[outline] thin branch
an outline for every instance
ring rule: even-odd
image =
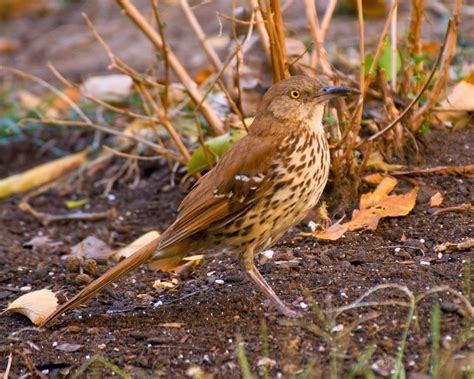
[[[180,0],[180,4],[181,8],[185,15],[190,25],[198,39],[201,45],[209,60],[214,67],[215,71],[221,71],[223,66],[223,65],[220,59],[212,45],[208,41],[205,34],[200,25],[194,13],[189,5],[188,0]]]
[[[94,124],[87,116],[79,107],[76,103],[75,103],[66,95],[61,91],[56,88],[42,79],[34,75],[25,72],[21,70],[6,66],[0,65],[0,70],[4,70],[8,72],[12,73],[22,78],[31,80],[48,89],[56,95],[65,101],[87,124],[92,125]]]
[[[314,57],[317,57],[317,62],[313,62],[312,58],[312,65],[314,68],[319,61],[323,73],[329,77],[332,77],[333,73],[328,59],[327,53],[324,47],[323,42],[324,38],[321,30],[319,25],[316,6],[314,0],[305,0],[305,9],[310,29],[311,34],[315,48],[315,53]]]
[[[401,112],[399,116],[383,129],[378,132],[367,139],[367,141],[372,141],[378,138],[392,128],[406,116],[411,108],[417,103],[427,88],[434,76],[439,65],[448,40],[453,23],[451,19],[448,25],[444,40],[437,58],[428,78],[418,93],[415,97],[405,109]]]
[[[324,41],[326,36],[327,30],[332,19],[333,14],[337,4],[337,0],[330,0],[329,4],[327,6],[325,13],[323,17],[323,20],[321,24],[321,39],[323,43]]]
[[[269,63],[273,62],[272,61],[270,49],[270,43],[268,34],[266,30],[266,22],[264,21],[263,12],[259,5],[258,0],[248,0],[251,8],[255,14],[257,30],[259,34],[261,42],[263,46],[265,54]]]
[[[160,36],[130,0],[116,0],[128,16],[153,44],[158,51],[163,51],[164,47],[163,42]],[[168,59],[171,67],[178,78],[187,89],[191,97],[196,104],[200,102],[203,96],[199,88],[175,55],[168,47]],[[201,105],[202,114],[215,134],[222,134],[224,131],[224,127],[222,122],[209,104],[205,102]]]
[[[128,139],[141,143],[149,147],[156,152],[166,158],[174,160],[183,164],[186,164],[186,162],[182,157],[177,155],[173,152],[166,149],[156,144],[138,136],[130,134],[127,134],[118,130],[105,126],[97,124],[84,122],[76,121],[53,119],[38,119],[26,118],[22,119],[21,123],[32,122],[39,122],[44,124],[59,125],[81,127],[88,127]]]

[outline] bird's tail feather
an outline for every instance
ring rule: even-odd
[[[50,315],[41,323],[40,328],[45,326],[63,313],[85,302],[111,283],[117,280],[137,267],[149,259],[153,254],[162,238],[161,236],[149,242],[132,255],[121,261],[87,286],[70,300],[63,304]]]

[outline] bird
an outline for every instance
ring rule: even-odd
[[[346,86],[326,86],[317,78],[300,75],[286,78],[272,85],[264,95],[246,135],[224,154],[213,168],[198,179],[180,205],[176,219],[155,242],[156,248],[151,250],[142,248],[110,269],[61,306],[42,322],[41,326],[45,326],[61,314],[86,301],[112,282],[116,281],[146,261],[152,269],[161,269],[177,265],[185,256],[212,249],[229,249],[235,253],[248,277],[276,307],[285,317],[299,317],[300,313],[283,302],[256,268],[254,261],[255,255],[275,244],[288,229],[302,221],[317,203],[327,182],[330,168],[330,153],[323,122],[325,107],[329,100],[341,96],[357,95],[360,91]]]

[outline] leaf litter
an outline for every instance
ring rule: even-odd
[[[380,220],[386,217],[394,217],[405,216],[414,208],[418,191],[417,186],[407,193],[399,195],[389,195],[397,184],[397,179],[390,177],[385,177],[373,192],[361,195],[360,205],[359,209],[354,210],[351,221],[344,223],[338,222],[321,232],[316,232],[309,234],[319,239],[330,240],[338,240],[346,231],[367,230],[375,230]]]

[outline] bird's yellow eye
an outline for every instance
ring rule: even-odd
[[[299,99],[301,95],[301,92],[300,91],[296,89],[292,89],[290,92],[290,97],[294,99]]]

